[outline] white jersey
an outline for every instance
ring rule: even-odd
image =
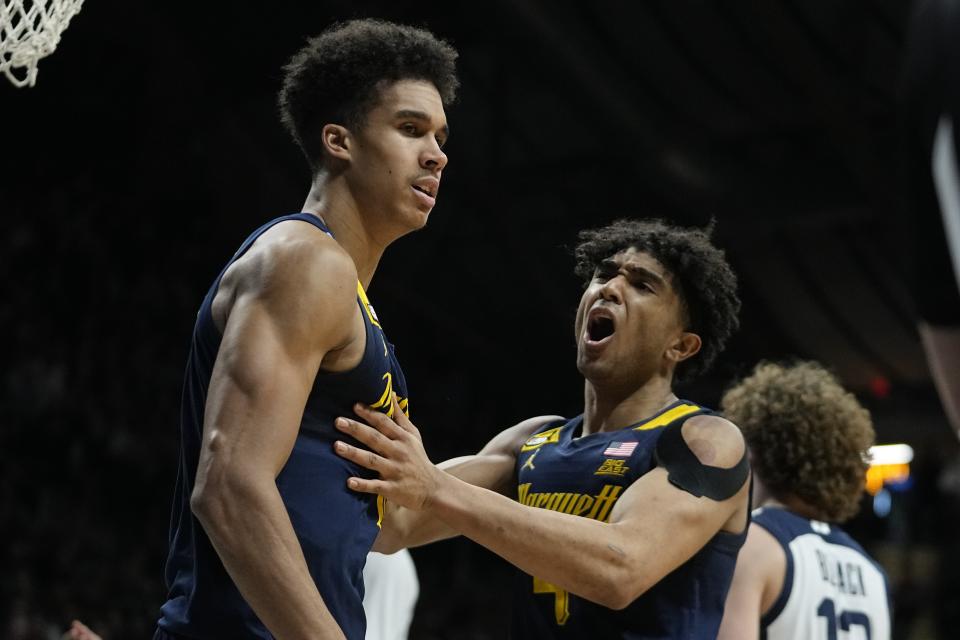
[[[886,575],[880,566],[844,531],[826,523],[805,519],[781,508],[768,507],[754,510],[753,523],[764,528],[776,538],[786,553],[786,574],[782,590],[769,612],[761,618],[761,637],[767,640],[889,640],[891,636],[890,609]]]
[[[404,549],[390,556],[370,551],[363,571],[365,587],[363,606],[367,621],[366,640],[406,640],[419,593],[419,582],[413,561],[408,551]]]

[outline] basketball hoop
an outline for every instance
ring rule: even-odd
[[[0,69],[16,87],[33,86],[36,81],[38,61],[54,52],[71,19],[81,8],[84,0],[0,0]],[[22,69],[25,77],[19,78],[13,69]]]

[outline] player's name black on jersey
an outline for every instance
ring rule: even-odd
[[[753,526],[760,526],[774,536],[786,554],[786,572],[783,588],[769,611],[761,619],[761,636],[767,640],[829,640],[839,638],[889,640],[891,631],[888,585],[885,572],[848,534],[834,525],[805,518],[779,507],[764,507],[753,512]]]

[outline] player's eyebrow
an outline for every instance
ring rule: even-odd
[[[395,117],[397,119],[408,119],[419,120],[428,123],[432,123],[431,117],[426,113],[421,111],[410,109],[402,109],[396,112]],[[449,126],[445,123],[439,130],[446,141],[450,134]]]
[[[637,277],[643,280],[652,282],[659,288],[666,287],[667,283],[664,277],[652,270],[642,266],[632,264],[628,264],[623,266],[633,277]]]
[[[609,270],[618,270],[620,266],[619,262],[611,258],[606,258],[601,261],[599,266],[604,269]]]
[[[652,270],[642,266],[630,263],[624,264],[612,258],[608,258],[601,261],[600,266],[606,270],[618,271],[622,269],[626,270],[629,274],[630,278],[636,278],[653,283],[656,287],[661,289],[666,287],[667,283],[664,277]]]

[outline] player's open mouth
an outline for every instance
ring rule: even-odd
[[[587,321],[586,340],[588,343],[597,344],[603,342],[612,336],[615,331],[615,323],[613,318],[608,311],[601,309],[594,309],[589,313]]]

